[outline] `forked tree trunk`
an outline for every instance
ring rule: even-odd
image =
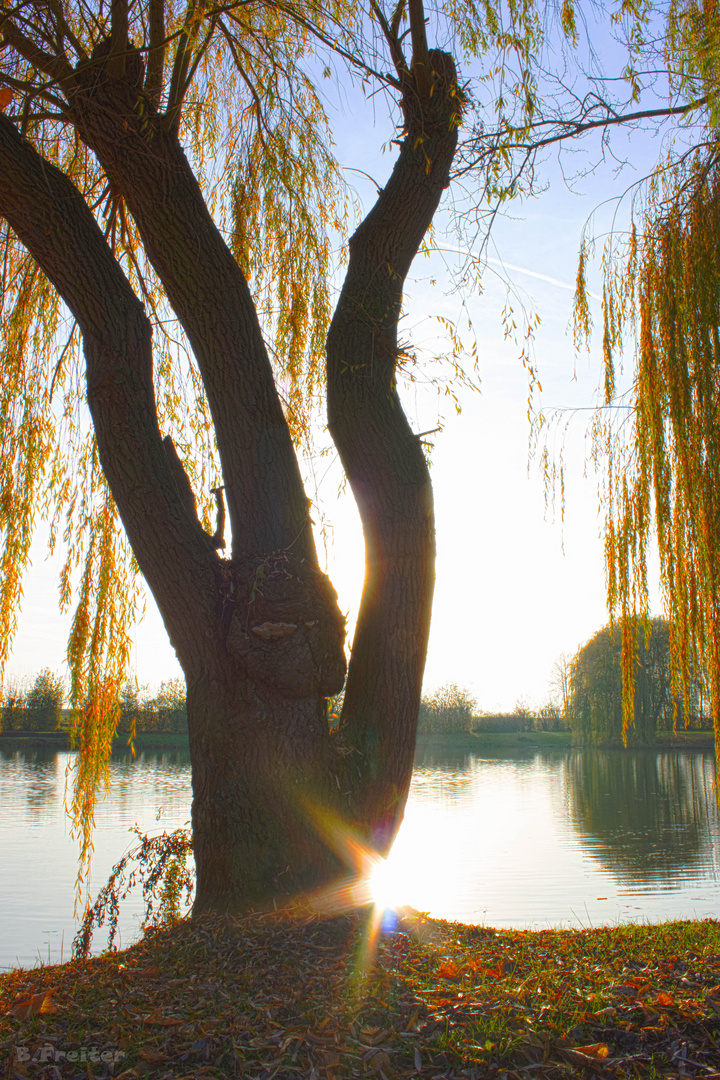
[[[379,850],[391,843],[403,811],[411,776],[434,585],[435,540],[431,483],[420,439],[411,431],[397,395],[398,327],[405,279],[449,179],[461,110],[454,63],[448,53],[429,51],[431,70],[428,95],[422,100],[412,80],[406,84],[404,99],[406,131],[396,165],[376,204],[351,239],[349,267],[328,338],[328,413],[330,428],[360,511],[366,543],[366,575],[341,718],[341,734],[351,753],[351,817]]]
[[[74,122],[135,217],[146,251],[191,342],[207,390],[226,486],[232,533],[232,559],[221,559],[199,523],[189,483],[172,446],[159,431],[152,379],[152,334],[148,319],[106,243],[87,205],[67,177],[39,156],[0,112],[0,211],[52,281],[77,319],[83,335],[89,400],[102,465],[142,572],[158,605],[186,677],[193,781],[193,828],[197,875],[196,910],[245,908],[325,882],[343,868],[320,823],[327,814],[347,817],[380,847],[388,842],[401,814],[410,777],[432,594],[434,547],[430,483],[420,444],[403,415],[394,383],[403,282],[448,180],[460,111],[453,62],[444,53],[430,53],[432,76],[421,97],[412,76],[406,75],[404,89],[405,130],[398,163],[377,204],[351,241],[349,270],[328,341],[329,422],[363,517],[369,570],[352,654],[340,740],[328,733],[326,698],[341,689],[345,672],[344,625],[333,589],[319,569],[300,475],[246,281],[212,220],[179,143],[147,100],[142,129],[137,116],[137,84],[95,65],[81,68],[62,84]]]

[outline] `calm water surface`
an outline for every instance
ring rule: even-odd
[[[408,904],[438,917],[504,927],[589,926],[627,921],[720,916],[720,821],[713,787],[714,759],[710,752],[528,751],[522,757],[427,756],[416,765],[405,821],[378,889],[388,903]],[[63,808],[70,754],[43,749],[0,754],[0,966],[67,960],[77,926],[72,915],[78,850]],[[190,808],[189,756],[184,752],[145,753],[132,760],[113,760],[111,790],[98,808],[91,890],[96,895],[117,859],[132,845],[131,824],[153,834],[188,823]],[[128,944],[138,933],[140,904],[132,900],[121,920],[121,943]],[[101,930],[95,940],[100,949],[105,943]]]

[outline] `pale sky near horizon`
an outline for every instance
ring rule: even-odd
[[[619,192],[627,183],[614,179],[611,167],[583,182],[581,194],[570,194],[553,165],[550,190],[529,201],[509,206],[508,216],[496,224],[482,295],[465,298],[477,336],[481,393],[462,392],[462,412],[458,417],[448,399],[438,401],[433,391],[414,386],[404,396],[413,430],[424,431],[437,427],[439,411],[444,417],[443,431],[431,437],[438,548],[436,589],[425,681],[426,691],[452,681],[468,688],[482,710],[511,709],[519,701],[539,707],[548,701],[551,666],[560,653],[571,654],[607,621],[601,528],[596,479],[586,461],[590,449],[584,438],[587,413],[580,412],[570,425],[565,452],[567,467],[565,521],[546,507],[538,460],[528,462],[527,378],[514,343],[503,338],[501,313],[506,301],[505,275],[526,294],[528,304],[541,318],[533,350],[543,393],[536,403],[544,408],[589,409],[595,402],[600,376],[599,333],[590,353],[575,357],[569,325],[580,234],[586,219],[613,188]],[[42,544],[36,544],[25,586],[25,599],[7,675],[30,676],[46,665],[62,673],[69,620],[57,614],[57,588],[61,556],[46,559]],[[361,530],[349,491],[338,498],[339,472],[324,459],[317,465],[323,512],[333,538],[326,565],[352,627],[360,596],[364,560]],[[426,313],[461,316],[461,298],[446,292],[446,281],[432,289],[427,280],[443,271],[441,258],[416,259],[407,288],[407,313],[402,336],[429,353],[438,329]],[[132,676],[155,689],[161,680],[181,674],[152,598],[148,597],[146,618],[136,629]],[[384,136],[359,123],[337,140],[339,158],[348,168],[387,174],[393,157],[378,158],[376,151]]]

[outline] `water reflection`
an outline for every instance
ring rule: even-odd
[[[571,815],[585,850],[616,876],[621,883],[663,889],[679,888],[680,881],[714,864],[720,824],[714,792],[714,758],[708,754],[671,751],[666,752],[606,750],[572,752],[566,763],[567,786]]]
[[[17,792],[21,793],[29,820],[40,823],[55,803],[58,796],[58,759],[57,750],[40,747],[26,755],[20,752],[0,755],[0,804],[5,808],[11,805]]]
[[[720,828],[713,787],[713,755],[685,752],[540,751],[529,744],[511,759],[505,750],[486,754],[445,754],[437,748],[418,757],[404,822],[382,883],[387,895],[441,918],[499,926],[601,925],[631,919],[661,919],[720,915],[718,860]],[[0,965],[67,959],[76,927],[73,912],[77,849],[64,808],[66,773],[72,755],[45,747],[23,752],[0,752],[0,861]],[[190,819],[191,792],[189,755],[182,751],[142,752],[134,762],[129,755],[112,756],[110,793],[98,805],[91,892],[96,895],[113,865],[134,842],[129,829],[135,823],[150,835],[179,827]],[[138,933],[140,901],[121,916],[121,944],[127,944]]]

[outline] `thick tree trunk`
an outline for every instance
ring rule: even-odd
[[[327,341],[329,425],[362,517],[366,547],[366,576],[341,717],[341,737],[354,752],[349,761],[352,801],[351,816],[380,850],[392,841],[403,811],[411,775],[433,592],[435,548],[431,483],[420,441],[411,431],[397,395],[398,327],[405,278],[446,187],[456,145],[461,109],[454,63],[447,54],[433,50],[428,54],[433,73],[424,98],[412,77],[406,79],[404,98],[406,129],[397,163],[375,206],[351,239],[349,268]]]
[[[342,718],[341,755],[327,728],[325,699],[342,688],[344,623],[331,585],[319,571],[305,494],[248,286],[212,220],[176,135],[145,99],[141,123],[136,56],[109,72],[98,50],[92,64],[59,72],[70,117],[137,221],[144,247],[192,344],[214,419],[232,529],[233,559],[221,560],[197,519],[190,485],[172,447],[159,431],[152,379],[151,324],[84,201],[67,177],[39,156],[0,112],[0,210],[69,305],[83,333],[89,402],[103,468],[142,572],[157,602],[186,677],[193,776],[193,826],[197,873],[197,909],[240,909],[320,883],[340,867],[326,844],[321,820],[330,810],[347,814],[379,847],[388,843],[403,809],[410,777],[432,594],[434,550],[431,489],[420,443],[407,424],[396,393],[397,329],[405,277],[448,181],[460,111],[454,66],[445,53],[429,52],[420,89],[406,73],[404,91],[406,129],[397,165],[377,204],[352,239],[348,274],[327,344],[330,426],[359,505],[365,529],[368,569]]]
[[[318,837],[314,815],[338,795],[333,773],[338,771],[330,754],[326,711],[316,697],[290,700],[250,683],[230,666],[217,664],[217,677],[202,677],[188,685],[188,709],[193,767],[193,805],[192,818],[197,885],[194,911],[238,909],[263,906],[273,899],[310,890],[340,873],[340,865]]]
[[[328,738],[325,697],[340,690],[345,675],[344,626],[335,595],[318,568],[307,498],[247,282],[213,221],[176,134],[149,106],[142,125],[134,108],[137,92],[130,78],[117,79],[97,64],[77,71],[70,97],[78,129],[133,214],[147,253],[188,336],[208,395],[222,466],[232,532],[232,562],[217,561],[216,626],[203,648],[201,665],[182,663],[187,682],[193,780],[193,833],[198,878],[196,908],[241,908],[324,879],[335,861],[313,831],[301,798],[318,804],[338,794],[339,782],[330,787],[334,754]],[[173,606],[157,599],[167,626],[174,622]]]
[[[314,829],[314,812],[339,791],[335,757],[328,737],[325,698],[341,689],[345,675],[344,624],[332,586],[307,557],[282,550],[231,561],[220,560],[195,515],[172,455],[167,452],[158,427],[152,380],[151,326],[83,199],[64,174],[42,159],[0,112],[0,211],[61,293],[81,326],[86,357],[88,394],[102,465],[141,569],[157,601],[186,676],[193,773],[193,814],[198,908],[240,909],[325,879],[336,864]]]

